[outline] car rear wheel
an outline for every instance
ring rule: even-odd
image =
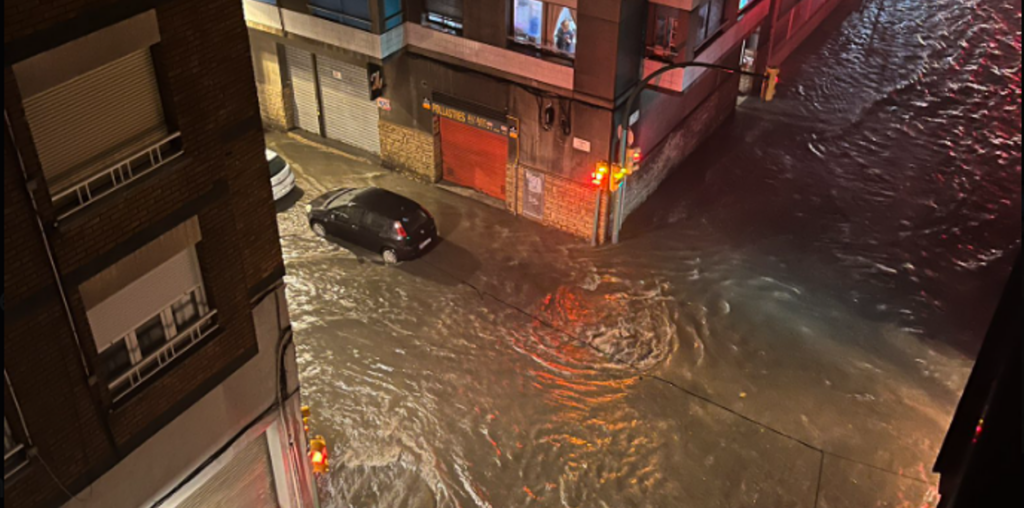
[[[399,260],[397,252],[393,249],[387,248],[382,251],[382,259],[386,265],[394,265],[398,264]]]
[[[323,223],[317,222],[312,223],[312,230],[318,237],[323,238],[327,238],[327,232],[325,227]]]

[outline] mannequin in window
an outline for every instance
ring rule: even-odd
[[[557,30],[555,36],[555,42],[557,50],[567,53],[574,53],[576,32],[570,19],[564,19]]]

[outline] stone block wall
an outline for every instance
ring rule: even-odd
[[[509,210],[523,217],[560,230],[582,239],[590,240],[593,234],[596,199],[596,189],[588,182],[576,182],[532,168],[510,164],[508,170],[507,189],[515,189],[515,193],[509,193],[507,204]],[[542,219],[527,216],[523,214],[527,171],[533,171],[544,175],[544,211]],[[608,202],[607,196],[602,203],[602,208],[607,210]],[[608,213],[601,213],[602,220]]]
[[[384,121],[380,121],[379,126],[381,141],[381,160],[386,167],[398,170],[426,180],[434,184],[441,180],[440,166],[435,163],[435,143],[434,136],[428,133]]]

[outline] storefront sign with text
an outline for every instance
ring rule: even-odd
[[[424,106],[429,106],[431,111],[437,116],[465,124],[503,136],[510,136],[511,132],[510,127],[506,124],[444,105],[436,103],[429,103],[425,101]]]

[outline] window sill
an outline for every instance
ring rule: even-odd
[[[457,37],[463,37],[463,32],[451,28],[445,27],[440,26],[433,23],[425,22],[420,25],[426,28],[438,32]]]
[[[100,172],[89,179],[53,195],[52,200],[58,222],[66,220],[84,211],[113,194],[117,193],[144,177],[173,162],[184,154],[180,132],[170,135],[159,142],[127,158],[117,165]]]
[[[510,37],[508,47],[509,50],[549,62],[558,64],[567,67],[575,67],[575,57],[558,51],[520,42]]]
[[[666,63],[676,63],[681,53],[677,51],[672,51],[662,48],[648,46],[646,49],[646,58],[648,59]]]

